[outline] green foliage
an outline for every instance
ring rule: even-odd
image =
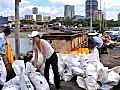
[[[109,27],[119,27],[120,25],[120,21],[107,20],[106,23],[108,28]]]
[[[89,20],[85,19],[83,20],[81,20],[81,25],[82,23],[83,27],[85,27],[89,26]]]
[[[64,25],[72,25],[73,24],[73,20],[68,17],[66,18],[65,19],[63,22],[64,22]]]
[[[37,22],[37,25],[43,25],[45,23],[43,22]]]
[[[21,20],[21,22],[20,20],[21,24],[34,24],[34,20]]]

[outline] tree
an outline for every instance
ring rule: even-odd
[[[65,19],[63,22],[64,22],[64,25],[72,25],[73,24],[73,20],[68,17],[66,18]]]
[[[83,27],[88,27],[89,25],[89,20],[88,19],[85,19],[81,20],[81,23]]]
[[[34,24],[34,20],[20,20],[21,24]]]

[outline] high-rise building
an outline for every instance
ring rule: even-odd
[[[33,17],[33,15],[25,15],[25,20],[34,20]]]
[[[120,12],[118,15],[118,20],[120,20]]]
[[[95,10],[98,10],[98,1],[96,0],[86,0],[85,5],[86,18],[88,18],[89,20],[91,12],[92,11],[92,16],[93,15]],[[92,10],[89,8],[93,7],[92,8]],[[91,6],[91,4],[92,4],[92,5]]]
[[[34,14],[38,14],[38,8],[37,7],[33,7],[32,10],[33,15]]]
[[[51,18],[50,16],[43,16],[43,22],[49,22]]]
[[[42,15],[36,15],[36,21],[38,22],[42,22]]]
[[[74,8],[75,9],[73,5],[65,5],[64,8],[64,18],[65,18],[69,17],[70,19],[74,17],[75,12]]]
[[[104,15],[102,11],[100,10],[95,10],[93,16],[93,20],[97,20],[102,21],[104,19]]]

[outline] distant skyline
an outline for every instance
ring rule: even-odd
[[[81,15],[85,16],[85,1],[87,0],[21,0],[20,7],[20,17],[25,15],[28,14],[32,14],[32,8],[34,7],[38,7],[39,11],[38,10],[39,14],[52,16],[52,18],[56,17],[57,16],[64,16],[64,5],[75,5],[75,15]],[[107,19],[112,19],[117,20],[118,18],[118,16],[117,16],[120,11],[120,0],[101,0],[102,2],[101,6],[103,11],[105,11]],[[14,16],[14,1],[16,0],[0,0],[0,17],[1,15],[4,16]],[[98,8],[100,8],[100,0],[98,0],[99,5]]]

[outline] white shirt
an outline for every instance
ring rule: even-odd
[[[46,40],[42,39],[40,39],[42,44],[43,45],[45,46],[41,47],[41,51],[45,59],[49,59],[52,55],[54,53],[54,49],[52,47]]]

